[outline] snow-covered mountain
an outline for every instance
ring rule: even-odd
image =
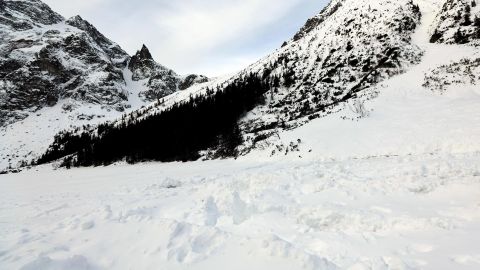
[[[9,164],[15,167],[18,160],[30,158],[31,154],[38,153],[45,150],[45,146],[51,143],[54,135],[61,130],[86,125],[95,124],[106,120],[120,117],[124,112],[134,110],[146,105],[150,102],[179,90],[183,90],[194,84],[207,81],[207,77],[194,75],[181,76],[155,62],[145,46],[137,55],[131,57],[118,45],[107,38],[90,23],[78,16],[66,20],[39,0],[0,0],[0,136],[3,140],[0,144],[0,167],[4,168]]]
[[[109,164],[115,160],[137,161],[151,159],[168,160],[239,155],[236,159],[187,162],[127,164],[122,161],[106,166],[66,169],[57,167],[58,163],[41,165],[15,174],[0,175],[0,269],[177,269],[326,270],[349,269],[409,270],[434,269],[477,270],[480,266],[480,51],[472,36],[465,45],[448,38],[455,33],[479,29],[458,24],[457,12],[449,12],[450,7],[465,5],[467,1],[433,0],[334,0],[321,14],[309,20],[304,28],[280,49],[237,74],[214,80],[164,97],[109,124],[59,134],[49,153],[51,159],[78,152],[76,156],[67,157],[65,165]],[[131,69],[124,69],[129,84],[140,90],[149,80],[134,79]],[[37,126],[28,118],[13,125],[23,132],[33,132]],[[431,40],[437,28],[444,32],[444,39]],[[59,117],[53,110],[42,109],[50,118]],[[136,57],[150,59],[146,49]],[[358,57],[356,65],[341,62]],[[382,53],[391,47],[398,47],[395,53]],[[471,1],[471,14],[478,7]],[[315,99],[317,90],[324,94]],[[7,143],[15,144],[12,135]]]
[[[368,114],[363,103],[378,96],[379,91],[377,87],[382,81],[404,73],[422,62],[426,50],[413,40],[420,26],[433,29],[437,20],[422,21],[422,13],[419,5],[425,5],[425,1],[399,1],[377,0],[373,1],[333,0],[324,10],[308,21],[292,39],[284,43],[281,48],[235,75],[170,95],[115,122],[102,125],[99,129],[63,133],[42,160],[50,161],[64,155],[80,151],[87,164],[96,159],[96,155],[105,155],[100,159],[113,161],[128,157],[134,160],[154,159],[166,161],[195,159],[200,156],[213,157],[244,155],[255,149],[269,149],[268,153],[273,154],[297,149],[300,138],[286,145],[274,142],[280,133],[297,128],[317,118],[323,118],[344,108],[347,104],[363,118]],[[128,138],[133,142],[124,149],[112,151],[112,147]],[[84,153],[85,145],[94,145],[93,152]],[[438,19],[443,11],[439,9],[435,14]],[[180,124],[169,119],[183,119]],[[93,138],[85,140],[77,139],[90,137],[93,131]],[[434,2],[428,5],[439,6]]]
[[[422,66],[424,77],[408,80],[419,84],[422,89],[429,88],[438,93],[451,84],[475,84],[478,80],[478,65],[475,35],[468,36],[468,46],[448,41],[448,32],[477,33],[476,21],[478,8],[475,2],[453,1],[404,0],[400,1],[378,0],[373,1],[333,0],[326,8],[307,22],[292,39],[288,40],[276,51],[246,68],[237,74],[194,86],[184,91],[172,91],[176,88],[182,88],[175,73],[155,63],[147,48],[143,47],[130,61],[127,71],[138,88],[156,86],[158,91],[148,91],[141,95],[142,99],[155,100],[152,104],[128,114],[115,121],[104,123],[95,128],[62,132],[40,162],[46,162],[77,152],[88,165],[96,161],[105,164],[126,158],[133,161],[153,159],[165,161],[197,159],[202,156],[208,158],[244,155],[259,149],[270,155],[298,150],[302,137],[285,143],[278,139],[286,132],[293,131],[314,120],[342,115],[342,119],[359,119],[367,117],[370,113],[365,104],[378,99],[385,81],[400,77]],[[442,64],[427,57],[435,50],[459,50],[463,52],[453,54],[456,58]],[[119,149],[115,146],[128,139],[131,143]],[[464,14],[469,14],[472,22],[467,25]],[[190,77],[192,81],[204,81],[203,77]],[[345,108],[354,112],[354,116],[345,115]],[[443,32],[444,39],[431,39]],[[433,45],[437,43],[446,43],[451,45]],[[157,77],[162,78],[158,84]]]
[[[1,44],[1,73],[0,84],[2,89],[1,104],[1,125],[3,126],[27,118],[31,112],[35,112],[47,106],[53,107],[62,100],[71,99],[73,102],[64,105],[65,111],[72,110],[80,101],[89,104],[97,104],[109,109],[124,111],[128,104],[127,99],[128,94],[121,70],[129,58],[127,53],[100,33],[90,24],[78,16],[65,20],[41,2],[36,1],[3,1],[1,32],[3,37]],[[33,9],[37,12],[28,12]]]
[[[174,71],[163,66],[157,63],[153,58],[147,47],[144,44],[141,49],[129,60],[128,68],[132,73],[132,80],[136,82],[141,82],[143,86],[146,90],[139,93],[144,101],[154,101],[164,97],[180,90],[184,90],[195,84],[207,82],[208,78],[201,75],[189,75],[185,77],[177,75]]]

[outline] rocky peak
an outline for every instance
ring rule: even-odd
[[[91,24],[87,21],[82,18],[81,16],[77,15],[67,20],[66,23],[67,24],[71,26],[75,27],[88,33],[92,36],[97,43],[102,44],[108,43],[112,43],[111,41],[102,34]]]
[[[0,28],[6,27],[16,31],[21,31],[31,29],[40,25],[50,25],[62,22],[64,19],[62,16],[50,9],[50,7],[42,2],[37,0],[10,1],[0,0]]]
[[[147,45],[143,45],[140,51],[137,52],[136,57],[138,57],[138,59],[145,60],[152,60],[153,62],[153,58],[149,50],[146,46]]]
[[[109,56],[115,63],[119,68],[119,65],[124,66],[129,56],[123,49],[115,43],[106,37],[101,33],[91,24],[87,21],[82,18],[81,16],[77,15],[67,20],[66,23],[67,24],[74,27],[79,29],[85,31],[102,50],[106,52]]]
[[[148,48],[144,44],[141,49],[137,51],[137,52],[130,60],[128,67],[133,74],[131,78],[135,81],[142,80],[153,77],[159,70],[164,71],[169,70],[155,62]]]
[[[118,45],[106,37],[91,24],[80,16],[75,16],[67,20],[53,11],[45,4],[37,0],[0,0],[0,137],[13,139],[17,144],[8,147],[8,151],[0,146],[0,171],[7,160],[11,163],[15,162],[20,156],[29,157],[39,149],[35,146],[38,142],[49,141],[60,129],[92,124],[119,116],[126,110],[135,109],[157,99],[206,80],[204,76],[188,76],[184,79],[173,71],[155,62],[148,48],[144,45],[132,58]],[[29,134],[17,140],[18,133],[15,128],[23,121],[37,124]],[[134,83],[125,76],[130,76],[127,67],[132,71],[132,80],[142,82]],[[49,122],[58,122],[53,125],[41,125]],[[17,156],[5,160],[5,156]],[[140,97],[140,103],[133,95]]]
[[[188,75],[184,77],[180,76],[172,70],[157,63],[153,58],[148,48],[144,44],[141,49],[137,51],[135,55],[131,57],[128,67],[132,74],[132,81],[144,81],[143,84],[146,89],[147,90],[140,93],[141,98],[146,101],[154,101],[165,96],[172,94],[177,91],[186,89],[192,86],[192,85],[202,83],[208,81],[207,77],[199,75]]]
[[[150,76],[153,69],[155,69],[156,65],[156,64],[148,48],[144,45],[143,45],[141,49],[136,52],[136,53],[130,60],[128,67],[134,74],[133,80],[140,80]],[[146,76],[139,76],[137,77],[135,76],[136,70],[140,70],[141,68],[143,73],[147,72]],[[141,74],[136,74],[139,75]]]

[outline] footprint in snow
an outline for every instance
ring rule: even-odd
[[[82,230],[88,230],[92,229],[95,225],[94,221],[88,221],[86,222],[81,225]]]

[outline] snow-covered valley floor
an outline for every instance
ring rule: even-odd
[[[159,164],[153,163],[67,170],[54,170],[46,166],[12,175],[0,175],[0,269],[473,269],[480,269],[480,156],[479,152],[451,155],[431,154],[335,160],[266,162],[228,160],[207,162]]]

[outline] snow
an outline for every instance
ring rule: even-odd
[[[74,101],[66,99],[53,107],[46,107],[36,112],[32,113],[25,119],[7,126],[0,129],[0,170],[4,169],[10,164],[16,166],[18,161],[31,159],[36,157],[46,150],[53,141],[53,136],[64,129],[90,124],[100,123],[110,118],[114,118],[118,117],[119,113],[115,111],[108,111],[101,108],[101,105],[78,106]],[[80,115],[90,116],[94,116],[93,120],[79,120]],[[73,112],[69,112],[62,109],[65,105],[74,107]]]
[[[280,132],[265,149],[259,149],[240,159],[182,163],[150,163],[131,165],[120,163],[107,167],[66,169],[55,169],[53,165],[40,166],[15,174],[0,175],[0,269],[226,269],[347,269],[351,270],[362,269],[480,269],[480,122],[480,91],[477,84],[454,84],[441,93],[423,87],[425,75],[439,66],[480,57],[479,47],[433,44],[428,43],[429,28],[440,6],[437,1],[417,1],[423,13],[422,24],[413,37],[413,43],[424,51],[421,62],[403,74],[382,82],[358,100],[345,105],[335,113],[312,121],[296,129]],[[220,84],[227,81],[226,77],[166,97],[163,104],[150,110],[159,110],[193,94],[205,91],[205,86]],[[25,132],[40,129],[41,133],[56,128],[34,118],[28,118],[15,127]],[[15,140],[33,140],[34,136],[16,132],[2,136],[2,142],[16,144]],[[270,155],[278,144],[297,145],[298,151]],[[356,101],[364,104],[369,114],[360,118],[350,109]],[[141,84],[130,88],[131,96],[137,96]],[[45,119],[53,118],[55,113],[51,108],[45,111]],[[36,147],[48,147],[46,134]]]
[[[480,175],[479,151],[465,154],[436,154],[339,160],[258,162],[254,161],[219,161],[163,164],[151,163],[132,166],[123,164],[107,167],[52,171],[48,165],[17,174],[0,176],[0,269],[224,269],[227,265],[232,269],[478,269],[480,252]]]
[[[128,65],[124,68],[123,73],[123,77],[126,83],[128,91],[128,97],[129,105],[131,105],[133,109],[134,108],[140,108],[145,105],[146,105],[144,101],[140,98],[140,93],[144,92],[148,90],[148,87],[146,86],[145,85],[148,80],[148,79],[137,81],[132,80],[132,78],[133,72],[128,69]]]
[[[276,156],[286,154],[277,150],[279,145],[287,145],[300,139],[299,150],[288,154],[297,158],[333,158],[364,157],[386,155],[403,155],[423,153],[461,153],[475,151],[480,151],[480,110],[480,86],[472,84],[451,84],[443,94],[423,87],[425,75],[437,67],[461,61],[463,59],[475,59],[480,57],[480,48],[464,45],[445,45],[429,43],[429,25],[440,7],[436,2],[418,1],[422,12],[422,23],[413,36],[413,43],[425,51],[421,62],[417,65],[410,67],[406,73],[387,80],[366,92],[376,97],[369,100],[364,97],[360,98],[369,112],[367,118],[357,119],[359,115],[352,111],[354,100],[340,108],[339,112],[314,120],[299,128],[279,133],[279,138],[272,138],[267,152],[261,148],[245,159],[254,158],[271,159],[271,152],[276,149]]]

